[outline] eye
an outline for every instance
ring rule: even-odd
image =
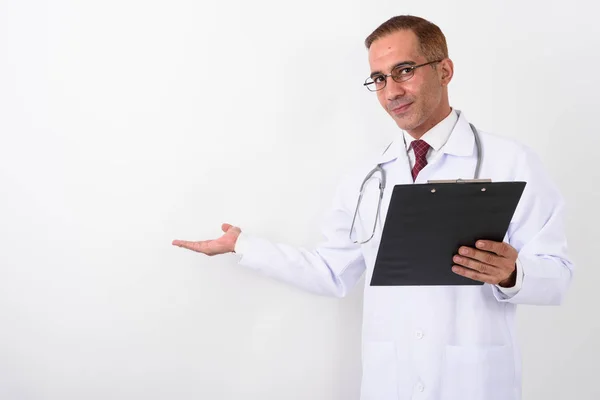
[[[411,73],[413,69],[412,67],[403,67],[397,69],[396,74],[401,76],[403,75],[407,75]]]
[[[382,75],[376,75],[372,77],[372,79],[376,84],[380,84],[384,82],[385,82],[385,77]]]

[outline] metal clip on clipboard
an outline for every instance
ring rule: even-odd
[[[490,183],[493,181],[490,179],[464,179],[458,178],[460,179],[452,180],[454,179],[448,180],[428,180],[428,184],[450,183]]]

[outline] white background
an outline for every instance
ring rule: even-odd
[[[381,1],[307,0],[290,2],[273,0],[213,2],[192,0],[0,1],[0,399],[164,399],[357,400],[360,376],[361,289],[341,300],[313,296],[238,267],[234,254],[211,258],[171,246],[172,239],[200,240],[219,236],[221,222],[231,222],[254,234],[300,246],[311,246],[320,240],[320,223],[341,174],[358,159],[379,149],[399,131],[362,83],[369,72],[363,38],[390,16],[408,13],[423,16],[438,24],[446,34],[456,73],[450,87],[451,103],[481,129],[520,139],[537,150],[569,203],[568,234],[577,272],[564,306],[519,308],[519,331],[524,353],[524,399],[598,399],[597,358],[600,348],[600,325],[597,308],[598,264],[598,112],[600,29],[592,1]]]

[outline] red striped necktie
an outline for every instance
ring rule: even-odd
[[[418,174],[427,164],[426,156],[430,147],[428,143],[423,140],[414,140],[411,145],[415,154],[415,164],[412,169],[412,173],[413,181],[415,181]]]

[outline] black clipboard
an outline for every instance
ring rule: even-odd
[[[374,286],[439,285],[482,285],[483,283],[458,275],[451,270],[453,264],[452,257],[458,253],[459,247],[464,245],[474,247],[478,239],[498,241],[503,240],[525,187],[525,182],[492,182],[488,180],[466,181],[435,181],[425,184],[394,185],[370,284]]]

